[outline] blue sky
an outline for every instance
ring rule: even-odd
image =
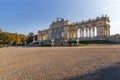
[[[95,18],[98,16],[104,15],[108,15],[110,17],[111,25],[111,34],[113,34],[120,33],[120,0],[0,0],[0,28],[4,30],[5,31],[11,32],[15,32],[22,33],[27,35],[30,32],[34,32],[35,34],[40,30],[48,28],[49,26],[52,22],[54,20],[58,17],[59,17],[63,18],[67,20],[68,19],[73,21],[77,21],[86,20],[90,18]]]

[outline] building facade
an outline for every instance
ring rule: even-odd
[[[111,35],[109,40],[113,42],[118,43],[120,44],[120,34],[116,33],[118,34],[112,35]]]
[[[44,30],[42,30],[38,31],[38,40],[41,41],[51,41],[53,38],[56,44],[60,44],[67,41],[76,41],[77,39],[82,40],[102,40],[100,39],[104,40],[108,39],[110,36],[110,21],[108,16],[106,14],[105,16],[99,17],[98,17],[95,19],[89,19],[88,21],[74,22],[73,22],[69,20],[65,20],[62,18],[57,18],[55,22],[54,20],[51,25],[50,25],[48,29]]]

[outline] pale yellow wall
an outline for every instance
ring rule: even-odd
[[[96,35],[93,33],[95,33],[95,29],[93,28],[97,27],[98,29],[97,28],[97,33],[96,34],[99,36],[110,36],[110,27],[107,27],[107,29],[105,29],[105,25],[109,25],[109,21],[108,18],[99,18],[101,19],[96,19],[90,22],[80,23],[82,24],[76,23],[76,24],[71,21],[63,21],[65,20],[59,21],[60,20],[56,21],[50,25],[50,29],[48,31],[44,31],[40,33],[42,33],[41,37],[39,36],[37,36],[41,38],[39,39],[46,40],[53,38],[52,37],[52,35],[51,34],[53,29],[57,29],[58,32],[58,28],[64,27],[62,28],[64,32],[65,38],[67,37],[68,38],[76,38],[77,37],[77,33],[76,28],[79,29],[80,29],[80,37],[82,37],[82,28],[86,28],[85,31],[86,32],[87,32],[86,36],[85,34],[83,34],[87,37],[90,37],[88,35],[89,33],[88,32],[88,28],[91,28],[91,31],[94,31],[90,34],[93,36]],[[99,31],[102,30],[102,33]],[[70,32],[69,33],[69,34],[66,33]],[[46,33],[47,32],[47,35]],[[67,36],[68,35],[70,36]]]

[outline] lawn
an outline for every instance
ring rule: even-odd
[[[0,48],[3,48],[3,46],[0,46]]]

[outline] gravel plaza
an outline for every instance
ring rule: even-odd
[[[11,47],[1,48],[0,51],[0,80],[120,80],[120,45],[87,45],[89,46],[79,47]]]

